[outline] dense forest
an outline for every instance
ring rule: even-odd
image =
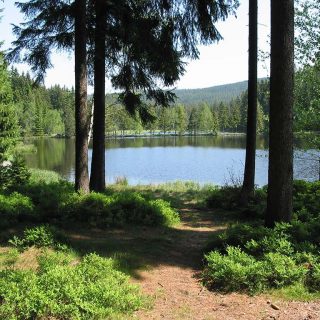
[[[204,89],[182,90],[176,90],[177,99],[175,103],[166,108],[149,105],[149,111],[155,118],[147,123],[143,123],[138,114],[132,116],[118,100],[118,94],[107,94],[106,99],[106,117],[105,122],[107,135],[116,135],[139,134],[146,132],[153,134],[215,134],[219,132],[231,132],[244,133],[246,129],[247,113],[247,81],[233,84]],[[74,88],[70,89],[56,85],[50,88],[36,84],[29,74],[19,74],[15,68],[9,72],[10,75],[15,113],[19,122],[21,136],[32,136],[55,135],[70,137],[75,136],[74,101]],[[308,66],[296,72],[295,126],[295,131],[318,131],[319,116],[319,108],[317,102],[320,98],[320,94],[317,89],[320,83],[320,77],[316,66]],[[261,79],[258,84],[257,133],[265,133],[268,129],[269,107],[269,79]],[[226,87],[232,93],[239,93],[235,97],[225,94]],[[92,106],[92,96],[88,102]],[[87,118],[90,118],[91,108]],[[184,105],[181,101],[187,101]]]

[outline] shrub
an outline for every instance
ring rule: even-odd
[[[262,290],[265,286],[263,279],[264,279],[262,272],[262,263],[257,261],[251,256],[247,254],[237,247],[228,246],[226,250],[228,254],[224,255],[216,251],[211,252],[205,256],[207,265],[203,273],[203,279],[205,284],[211,289],[219,290],[224,292],[237,291],[247,291],[252,293],[256,291]]]
[[[277,253],[267,253],[264,257],[263,261],[264,263],[264,267],[268,276],[267,278],[269,283],[269,287],[282,287],[290,285],[300,281],[303,279],[307,272],[307,269],[303,266],[295,264],[297,263],[292,258],[282,254],[275,252]]]
[[[27,248],[28,247],[35,246],[39,248],[45,247],[49,247],[61,249],[66,248],[59,242],[65,242],[64,236],[51,226],[43,225],[32,228],[25,229],[22,239],[15,236],[8,242],[21,249]]]
[[[71,198],[75,196],[74,188],[72,184],[66,181],[62,180],[61,181],[48,183],[46,182],[31,182],[27,185],[18,189],[18,191],[26,195],[31,198],[33,203],[34,203],[36,215],[44,222],[54,219],[60,219],[64,214],[64,206],[69,202]]]
[[[31,271],[9,270],[0,271],[0,295],[2,302],[0,306],[0,319],[37,319],[44,318],[69,319],[107,319],[130,313],[142,306],[143,300],[137,287],[128,283],[128,277],[113,268],[113,260],[102,258],[94,254],[86,255],[77,265],[69,265],[65,263],[52,263],[51,267],[45,264],[40,264],[38,272]]]
[[[307,286],[309,287],[311,291],[319,291],[320,289],[320,263],[315,263],[311,264],[308,264],[305,266],[309,267],[309,272],[306,281]]]
[[[88,195],[75,196],[70,198],[68,203],[65,208],[65,213],[69,219],[85,222],[106,227],[107,226],[122,226],[127,223],[132,224],[151,225],[149,226],[163,225],[168,226],[179,222],[179,217],[176,211],[171,208],[169,203],[163,200],[146,200],[141,194],[134,192],[126,191],[115,194],[107,196],[107,195],[96,193],[92,193]]]
[[[217,187],[213,188],[206,200],[206,203],[209,208],[219,208],[228,210],[232,210],[238,207],[239,203],[240,193],[241,189],[237,186],[225,186],[221,187]]]
[[[278,253],[266,253],[261,259],[257,259],[238,248],[228,246],[225,255],[223,255],[217,251],[211,251],[206,257],[207,265],[203,273],[203,279],[205,284],[210,288],[220,290],[225,292],[234,291],[245,291],[251,293],[264,291],[265,289],[276,288],[290,285],[302,280],[308,271],[305,267],[297,265],[293,259],[285,255]]]
[[[33,217],[34,209],[33,203],[30,198],[22,195],[16,192],[9,195],[0,194],[0,227],[7,227],[11,225],[16,222],[23,217],[24,219]]]
[[[8,161],[6,165],[0,164],[0,191],[4,192],[5,191],[9,191],[15,189],[17,186],[26,185],[30,177],[30,173],[26,167],[24,159],[20,156],[16,156],[12,161]]]
[[[295,214],[298,219],[305,222],[315,217],[319,217],[320,211],[320,181],[314,182],[310,182],[299,180],[294,181],[293,194],[293,205]]]
[[[31,214],[33,211],[34,207],[30,198],[26,196],[21,195],[20,193],[15,192],[9,195],[4,195],[0,194],[0,211],[1,215],[15,216],[16,217],[22,214]]]

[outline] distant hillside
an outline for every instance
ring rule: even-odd
[[[174,91],[178,98],[177,102],[180,102],[185,105],[196,105],[203,102],[206,102],[210,104],[214,102],[230,102],[234,98],[238,96],[247,89],[248,81],[243,81],[239,82],[211,87],[199,89],[179,89]]]

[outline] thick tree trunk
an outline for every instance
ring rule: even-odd
[[[88,123],[87,114],[88,116],[87,107],[87,64],[86,41],[86,0],[76,0],[75,29],[75,122],[76,139],[75,174],[75,190],[87,193],[89,192],[88,158]]]
[[[271,0],[271,59],[270,104],[269,163],[268,192],[266,222],[266,226],[271,227],[278,221],[290,221],[292,212],[292,193],[293,171],[293,134],[292,130],[293,114],[294,57],[294,0]]]
[[[256,142],[256,133],[257,111],[257,78],[258,42],[258,5],[257,0],[249,0],[249,56],[248,93],[247,127],[246,132],[246,152],[244,176],[243,184],[241,194],[241,202],[244,206],[247,204],[250,197],[254,192],[255,170]]]
[[[94,107],[93,130],[93,137],[92,139],[93,143],[92,164],[91,168],[90,187],[92,191],[103,191],[105,188],[105,19],[104,0],[96,0],[95,3],[96,23],[95,30],[95,46],[94,69]]]

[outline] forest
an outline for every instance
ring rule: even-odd
[[[215,94],[209,100],[206,94],[201,95],[202,89],[192,90],[186,97],[177,91],[177,102],[166,108],[156,107],[150,104],[148,108],[154,118],[146,123],[142,122],[138,114],[132,116],[118,100],[118,94],[106,94],[106,115],[105,119],[106,135],[110,136],[137,135],[146,132],[153,134],[166,134],[179,135],[214,134],[226,132],[245,133],[246,129],[247,117],[248,94],[247,89],[241,92],[243,84],[240,89],[235,85],[226,86],[232,91],[241,93],[233,98],[218,87]],[[19,74],[15,68],[7,72],[11,80],[13,99],[14,113],[18,123],[21,137],[36,136],[50,136],[71,137],[75,136],[75,118],[74,105],[75,97],[74,88],[69,89],[61,87],[59,85],[49,88],[36,84],[29,74]],[[307,67],[296,72],[295,132],[318,132],[318,103],[319,95],[314,88],[318,88],[320,81],[318,73],[314,68]],[[257,132],[266,134],[268,130],[269,106],[269,79],[261,79],[258,85]],[[305,105],[315,106],[310,110],[305,110]],[[92,97],[88,98],[88,104],[92,106]],[[185,106],[180,101],[186,101]]]
[[[185,59],[199,59],[198,46],[223,42],[223,35],[219,33],[218,23],[236,15],[241,4],[235,0],[175,0],[171,1],[139,0],[106,1],[102,0],[46,1],[32,0],[15,3],[24,17],[24,22],[13,26],[14,40],[10,49],[0,53],[0,319],[24,320],[105,319],[316,319],[320,319],[320,181],[293,180],[294,136],[301,136],[309,142],[309,148],[319,153],[320,93],[319,51],[320,35],[320,3],[315,0],[270,0],[270,79],[258,80],[258,0],[248,0],[248,88],[229,100],[197,100],[189,104],[176,100],[174,91],[170,90],[183,74]],[[107,184],[105,141],[107,135],[138,134],[142,132],[181,135],[209,134],[207,138],[220,133],[244,133],[246,143],[242,180],[223,185],[201,184],[196,181],[178,181],[145,185],[130,185],[125,177],[119,177],[114,184]],[[18,147],[24,137],[41,136],[76,137],[66,140],[74,146],[74,181],[67,180],[55,172],[28,167]],[[51,55],[54,50],[74,53],[74,88],[70,89],[57,85],[47,89],[42,85],[51,63]],[[256,184],[257,137],[261,132],[268,137],[268,184],[259,188]],[[19,74],[14,63],[29,63],[32,73]],[[110,80],[116,94],[106,95],[106,79]],[[88,95],[88,83],[94,86],[93,96]],[[115,158],[119,166],[123,165],[122,158]]]

